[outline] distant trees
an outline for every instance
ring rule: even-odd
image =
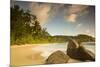
[[[11,44],[19,44],[34,43],[60,43],[65,42],[69,40],[69,38],[73,38],[81,42],[94,41],[95,41],[95,38],[94,38],[90,36],[81,34],[82,35],[74,36],[60,36],[62,35],[58,36],[50,36],[50,35],[46,30],[46,28],[42,28],[40,24],[41,21],[39,22],[37,17],[36,16],[31,14],[29,10],[25,10],[21,9],[18,5],[13,5],[15,6],[11,7],[11,19],[10,17],[11,21]]]
[[[50,36],[48,32],[47,33],[46,28],[41,29],[43,28],[41,27],[39,22],[40,21],[38,21],[36,16],[31,14],[29,10],[26,11],[22,9],[17,5],[14,5],[14,7],[11,7],[11,43],[14,44],[14,43],[17,44],[21,42],[22,43],[27,43],[25,42],[30,41],[31,38],[31,40],[35,39],[33,40],[37,39],[42,38],[46,36]],[[29,38],[29,40],[25,40],[28,38]]]
[[[78,40],[80,42],[95,42],[95,38],[91,36],[83,34],[79,34],[79,35],[74,37],[74,39]]]

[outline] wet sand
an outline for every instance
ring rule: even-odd
[[[14,45],[10,47],[11,51],[10,49],[11,52],[10,55],[11,53],[10,58],[11,62],[10,65],[15,67],[16,66],[32,65],[43,64],[45,63],[45,59],[52,53],[58,50],[60,50],[64,52],[64,50],[65,52],[67,47],[66,46],[68,45],[63,44],[59,45],[61,44],[57,45],[59,44],[53,44],[55,45],[51,44],[41,44],[43,45],[39,44],[27,44],[25,45],[21,45],[17,46],[19,45]],[[72,59],[69,59],[68,63],[77,63],[82,62],[77,60]],[[92,50],[94,51],[94,47]]]
[[[38,51],[38,52],[32,50],[32,48],[36,47],[33,45],[24,45],[18,46],[14,45],[16,46],[11,46],[11,56],[10,54],[11,64],[9,65],[14,66],[28,65],[41,64],[45,63],[44,62],[44,58],[45,57],[41,56],[41,52]]]

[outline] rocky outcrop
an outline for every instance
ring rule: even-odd
[[[85,49],[84,47],[74,40],[71,39],[69,42],[67,49],[67,52],[66,52],[69,57],[75,59],[83,61],[91,60],[89,61],[95,61],[95,59],[94,54],[90,51]]]
[[[57,51],[53,53],[46,59],[46,64],[56,64],[67,63],[69,59],[68,55],[66,55],[61,51]]]

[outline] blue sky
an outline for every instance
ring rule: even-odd
[[[31,11],[31,13],[37,16],[38,20],[43,28],[47,28],[47,31],[52,35],[71,35],[75,36],[73,35],[83,34],[87,34],[93,36],[95,36],[95,6],[91,5],[93,6],[86,5],[70,4],[60,4],[48,3],[32,2],[18,1],[13,3],[18,5],[25,10],[27,9]]]

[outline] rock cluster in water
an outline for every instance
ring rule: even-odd
[[[74,59],[80,60],[81,61],[85,61],[89,60],[90,61],[94,61],[95,59],[94,54],[90,51],[86,49],[81,45],[79,44],[74,40],[70,40],[68,45],[67,50],[66,52],[68,56]]]
[[[45,63],[48,64],[55,64],[68,63],[68,60],[71,59],[69,58],[78,60],[83,61],[95,61],[95,55],[90,51],[85,49],[82,45],[80,47],[80,44],[74,40],[71,39],[68,44],[68,45],[67,49],[66,54],[59,50],[53,53],[46,59]]]

